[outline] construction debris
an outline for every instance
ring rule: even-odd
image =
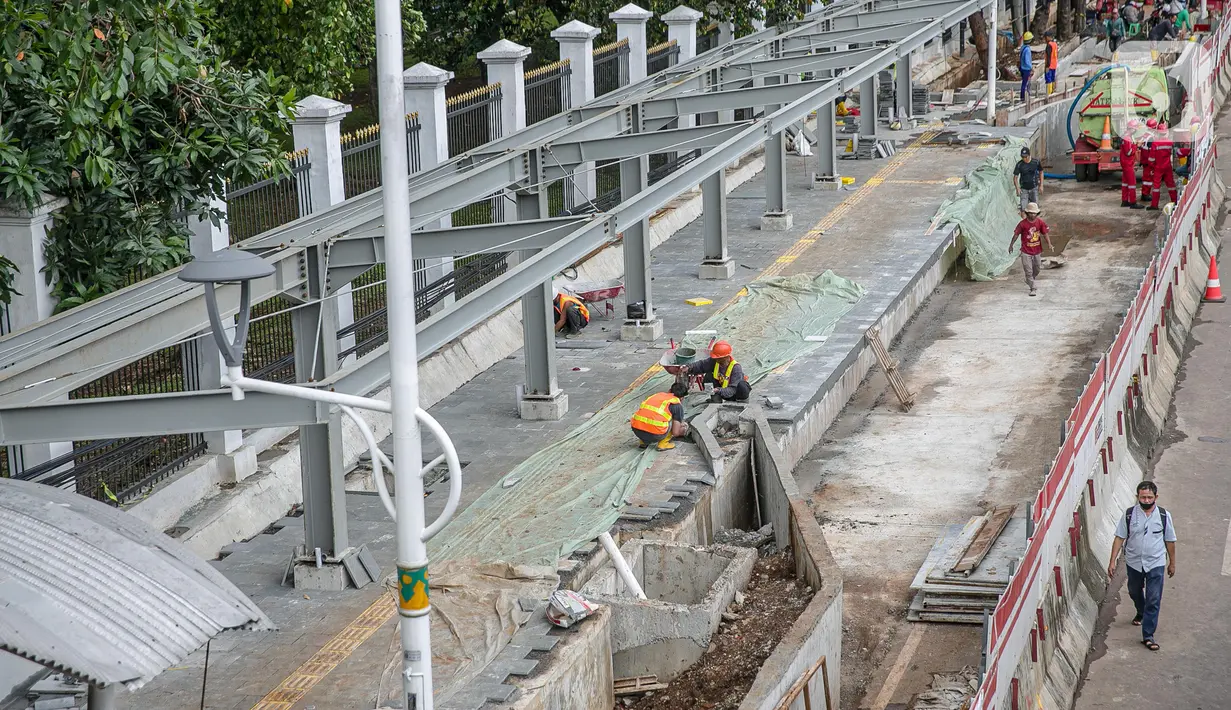
[[[579,621],[593,614],[597,607],[578,593],[571,590],[557,590],[549,596],[546,617],[553,625],[563,628],[567,628]]]
[[[950,525],[933,546],[911,585],[916,593],[907,615],[908,620],[979,624],[983,622],[983,612],[992,610],[1008,584],[1012,566],[1025,550],[1025,518],[1013,518],[1013,506],[1002,506],[970,519],[966,525]]]
[[[909,411],[913,405],[914,395],[907,388],[898,368],[899,364],[888,352],[880,338],[878,328],[869,328],[866,333],[866,337],[889,381],[890,385],[905,411]]]
[[[619,697],[644,694],[652,691],[666,689],[669,685],[659,682],[656,675],[641,676],[621,678],[616,679],[613,684],[615,696]]]

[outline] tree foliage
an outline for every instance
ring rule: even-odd
[[[439,66],[457,69],[474,62],[474,55],[502,38],[530,47],[540,61],[557,56],[557,45],[548,34],[559,25],[574,19],[604,30],[598,43],[614,41],[615,28],[608,15],[621,5],[604,0],[435,0],[422,8],[428,26],[414,50],[417,58]],[[713,20],[730,21],[738,36],[750,33],[756,20],[774,23],[802,17],[808,6],[799,0],[646,0],[637,0],[636,4],[653,12],[659,17],[682,4],[707,14]],[[650,21],[647,41],[652,45],[666,39],[666,27],[662,22]],[[707,20],[702,20],[699,31],[704,28]],[[710,14],[709,7],[714,6],[716,13]]]
[[[292,93],[280,94],[280,82],[274,76],[235,70],[218,59],[203,30],[195,0],[6,0],[0,18],[0,200],[36,206],[45,194],[68,198],[45,245],[48,283],[53,283],[63,309],[122,287],[135,277],[154,274],[181,263],[188,256],[186,215],[208,215],[210,196],[221,195],[227,179],[246,180],[286,165],[274,134],[285,133]]]
[[[208,0],[208,24],[211,36],[225,57],[240,67],[272,72],[290,80],[300,95],[315,94],[337,98],[351,88],[351,73],[355,68],[369,65],[375,59],[375,0]],[[407,47],[417,41],[424,26],[422,16],[409,1],[402,1],[403,44]]]

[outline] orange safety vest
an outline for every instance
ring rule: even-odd
[[[680,399],[669,393],[659,393],[651,396],[644,401],[635,415],[631,419],[632,428],[656,435],[664,434],[669,431],[672,416],[669,408],[671,404],[680,404]]]
[[[718,387],[724,388],[729,387],[729,382],[734,366],[739,363],[732,358],[725,372],[720,377],[719,373],[720,363],[716,362],[713,370],[712,377]],[[748,379],[745,374],[744,379]]]
[[[556,309],[558,318],[569,303],[575,304],[579,307],[580,313],[588,324],[590,317],[588,309],[582,301],[576,298],[562,294],[557,296],[557,302]]]
[[[1052,40],[1047,43],[1047,69],[1056,70],[1058,66],[1058,51],[1059,47],[1056,41]]]

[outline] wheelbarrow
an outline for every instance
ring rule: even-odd
[[[625,293],[624,283],[619,279],[600,282],[588,282],[571,284],[567,289],[572,292],[574,296],[588,304],[605,303],[604,318],[611,318],[615,313],[615,309],[611,301]]]

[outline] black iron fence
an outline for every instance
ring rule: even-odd
[[[719,45],[719,22],[713,22],[702,30],[697,38],[697,53],[700,54],[713,49]]]
[[[378,123],[341,136],[341,147],[344,194],[347,199],[374,189],[381,185],[381,161],[380,128]],[[421,151],[419,140],[421,128],[417,114],[407,114],[406,119],[407,143],[407,156],[410,173],[414,173],[422,170]]]
[[[296,382],[294,360],[294,338],[291,314],[292,303],[281,296],[276,296],[252,306],[249,333],[243,361],[244,372],[250,377],[285,383]]]
[[[677,40],[670,40],[651,47],[647,52],[647,73],[651,75],[666,69],[678,63],[680,51]]]
[[[502,91],[499,82],[475,89],[448,99],[446,106],[450,156],[459,155],[501,137],[502,123]],[[499,222],[503,214],[503,199],[496,195],[479,202],[471,203],[452,213],[452,226],[466,226]]]
[[[526,110],[526,124],[530,125],[554,116],[570,108],[570,85],[571,69],[569,60],[565,59],[527,71],[524,75]]]
[[[194,433],[75,442],[70,452],[38,465],[27,467],[22,463],[19,447],[10,447],[5,453],[5,475],[55,486],[75,489],[78,493],[100,500],[120,503],[132,500],[206,450],[204,434]],[[75,399],[180,392],[199,388],[199,371],[198,350],[192,341],[159,350],[70,392],[69,399]]]
[[[227,185],[227,220],[232,244],[295,220],[311,212],[311,195],[308,174],[310,162],[307,150],[303,149],[287,155],[290,166],[289,174],[278,174],[243,186]]]
[[[629,80],[628,62],[630,49],[628,40],[624,39],[607,45],[602,46],[593,50],[593,65],[595,88],[595,95],[600,96],[615,90],[627,84]]]

